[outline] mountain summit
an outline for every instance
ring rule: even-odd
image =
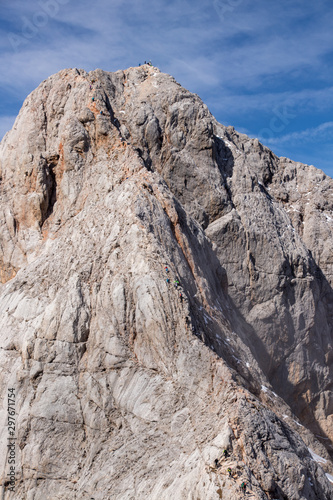
[[[304,500],[333,499],[333,370],[333,288],[333,181],[318,169],[276,156],[262,144],[218,123],[200,98],[181,87],[172,77],[146,65],[114,73],[66,69],[49,78],[27,97],[13,127],[0,144],[0,248],[1,432],[2,495],[5,499],[52,500],[146,500],[217,499]]]

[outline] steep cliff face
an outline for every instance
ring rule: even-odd
[[[332,433],[332,250],[332,181],[317,169],[278,158],[259,143],[217,123],[201,100],[155,68],[144,66],[114,73],[65,70],[47,79],[26,100],[11,132],[5,137],[0,146],[0,271],[1,381],[2,401],[6,400],[8,387],[16,390],[16,491],[9,491],[7,453],[3,453],[2,481],[5,498],[36,499],[121,499],[242,498],[241,483],[246,480],[250,499],[333,499],[332,487],[324,474],[333,472],[329,455]],[[1,450],[7,450],[7,406],[1,409]],[[214,459],[220,459],[221,467],[214,468]],[[226,447],[230,456],[221,457]]]

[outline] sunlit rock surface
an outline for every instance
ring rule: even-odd
[[[2,498],[37,500],[76,499],[164,499],[242,499],[241,482],[247,482],[246,498],[260,499],[332,499],[333,468],[330,455],[333,436],[332,359],[332,223],[332,180],[317,169],[277,157],[258,142],[216,122],[202,101],[156,68],[147,66],[116,72],[65,70],[49,78],[28,96],[13,127],[0,145],[0,240],[1,436]],[[15,492],[9,491],[7,388],[16,389]]]

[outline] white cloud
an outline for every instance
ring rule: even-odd
[[[316,127],[306,129],[301,131],[295,132],[278,137],[266,138],[264,140],[267,145],[272,145],[279,144],[277,145],[299,142],[307,142],[305,143],[314,142],[324,142],[333,139],[333,122],[325,122]]]
[[[256,89],[268,77],[281,76],[297,69],[305,71],[305,67],[314,69],[319,63],[320,58],[331,46],[331,38],[327,36],[327,20],[320,18],[312,23],[319,28],[315,36],[309,36],[308,30],[299,30],[296,37],[291,29],[292,21],[305,11],[315,12],[315,7],[295,1],[292,7],[286,2],[267,8],[267,4],[260,0],[249,5],[245,0],[228,4],[236,6],[226,13],[222,22],[219,16],[219,7],[229,2],[199,1],[188,2],[184,0],[177,2],[158,0],[127,1],[117,0],[111,3],[104,0],[93,2],[81,0],[79,10],[74,0],[69,0],[65,5],[60,5],[56,15],[48,18],[45,26],[40,27],[34,35],[14,51],[8,42],[7,52],[3,50],[0,60],[2,67],[10,68],[7,75],[0,75],[0,84],[10,84],[21,89],[26,85],[30,88],[32,80],[37,83],[38,75],[47,76],[61,68],[78,66],[90,69],[97,66],[108,68],[117,65],[124,67],[142,62],[139,58],[150,59],[163,66],[178,79],[197,92],[209,91],[214,85],[227,89]],[[48,0],[39,0],[28,4],[21,0],[15,3],[18,14],[16,20],[17,34],[21,36],[24,31],[24,19],[32,23],[37,12],[45,12],[40,6]],[[18,74],[23,63],[24,70],[19,79]],[[40,56],[41,51],[47,53],[46,59]],[[280,32],[275,32],[278,23]]]
[[[333,108],[333,86],[318,89],[304,88],[297,91],[272,92],[238,93],[233,93],[232,91],[222,92],[224,91],[216,92],[219,96],[209,96],[206,102],[210,108],[219,111],[231,110],[235,114],[242,114],[251,112],[260,113],[264,113],[270,116],[274,116],[274,111],[278,108],[286,108],[296,116],[328,111]]]
[[[26,21],[36,22],[38,12],[46,12],[45,4],[58,2],[59,8],[30,38],[26,36],[23,44],[14,51],[4,24],[0,28],[0,65],[7,70],[0,73],[0,92],[21,102],[43,79],[63,68],[78,67],[88,71],[97,67],[110,71],[136,65],[150,59],[164,71],[170,73],[184,86],[201,97],[217,117],[230,123],[237,117],[238,124],[242,125],[254,131],[268,127],[277,106],[286,106],[297,118],[305,114],[328,113],[333,106],[333,92],[329,54],[332,50],[331,28],[333,21],[333,11],[331,0],[300,0],[273,2],[255,0],[251,3],[245,0],[142,0],[111,0],[81,1],[80,6],[73,0],[17,0],[4,4],[1,15],[10,32],[23,36]],[[3,107],[3,114],[10,115],[15,110]],[[253,120],[253,125],[249,123],[249,114]],[[317,118],[328,122],[328,117]]]

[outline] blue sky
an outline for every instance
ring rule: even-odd
[[[278,155],[314,165],[333,177],[333,0],[251,0],[96,0],[13,0],[2,2],[0,18],[0,138],[11,127],[25,97],[44,79],[63,68],[76,67],[91,70],[99,67],[110,72],[136,65],[149,59],[164,72],[172,74],[183,86],[199,95],[219,121],[253,137],[257,137]]]

